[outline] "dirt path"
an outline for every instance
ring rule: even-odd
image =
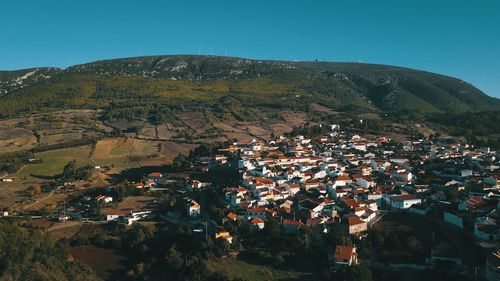
[[[51,191],[48,195],[43,198],[36,200],[34,201],[36,202],[33,202],[27,205],[23,206],[23,209],[27,209],[33,206],[46,200],[52,196],[53,194],[54,196],[55,190],[54,190],[52,191]]]

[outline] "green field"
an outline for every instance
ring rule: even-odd
[[[250,281],[282,280],[309,280],[310,274],[306,273],[282,270],[278,270],[268,266],[252,264],[232,258],[227,258],[220,261],[209,261],[208,266],[209,270],[216,272],[223,272],[228,274],[232,278],[238,277]]]
[[[104,166],[108,166],[116,169],[121,170],[138,167],[137,163],[129,159],[127,155],[123,157],[119,157],[101,158],[95,158],[94,160],[99,164]]]
[[[90,146],[79,146],[81,147],[76,147],[56,150],[39,153],[35,156],[43,161],[39,164],[29,164],[17,173],[16,176],[19,178],[28,178],[32,175],[53,176],[61,173],[65,165],[72,160],[76,160],[78,166],[82,166],[88,164],[93,164],[89,157],[90,151],[91,150]]]
[[[110,153],[111,155],[118,156],[124,155],[128,154],[131,149],[131,147],[127,146],[117,146],[113,147]]]

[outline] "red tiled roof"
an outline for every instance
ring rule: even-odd
[[[473,209],[483,205],[484,203],[481,197],[477,196],[472,196],[463,203],[466,205],[470,208]]]
[[[397,201],[402,201],[411,200],[420,199],[415,195],[396,195],[398,196],[394,196],[393,195],[392,200]]]
[[[300,221],[288,219],[287,219],[282,223],[285,225],[302,225],[304,224]]]
[[[349,226],[357,225],[359,224],[363,224],[367,222],[362,221],[358,216],[352,215],[354,216],[349,216],[348,218],[348,222]]]
[[[335,258],[337,259],[346,260],[350,260],[353,256],[355,252],[355,248],[350,246],[337,245],[335,251]]]
[[[251,223],[255,224],[264,223],[264,221],[262,219],[258,218],[253,218],[251,221]]]
[[[129,211],[113,210],[109,210],[104,212],[106,213],[104,214],[109,215],[118,215],[118,216],[122,215],[126,215],[130,213]]]
[[[265,208],[261,207],[251,207],[253,208],[250,208],[249,207],[248,212],[255,213],[263,213],[267,210]]]

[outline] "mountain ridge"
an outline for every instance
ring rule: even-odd
[[[60,105],[71,108],[89,107],[93,108],[114,102],[119,95],[122,102],[138,99],[130,93],[137,93],[142,100],[167,99],[182,99],[189,95],[190,100],[203,102],[207,98],[216,103],[217,99],[227,95],[241,100],[244,95],[249,94],[258,99],[257,94],[269,94],[264,103],[270,105],[279,105],[281,99],[292,99],[299,96],[304,99],[302,103],[319,103],[337,110],[377,111],[384,112],[413,111],[425,113],[442,112],[475,112],[500,110],[500,100],[489,96],[471,84],[460,79],[435,73],[398,66],[390,66],[378,64],[339,62],[262,60],[230,57],[184,55],[169,55],[165,56],[148,56],[103,60],[71,66],[65,69],[47,68],[53,70],[47,79],[33,79],[17,87],[13,86],[1,88],[0,103],[9,103],[21,112],[28,109],[35,110],[40,107],[28,100],[26,105],[16,105],[15,97],[31,96],[34,100],[46,98],[58,99]],[[27,74],[29,69],[20,71],[18,77],[13,77],[14,72],[7,78],[6,71],[0,71],[0,85],[10,85],[6,78],[17,79]],[[52,102],[45,100],[44,108],[50,108],[56,105]],[[175,94],[175,88],[183,88],[183,94]]]

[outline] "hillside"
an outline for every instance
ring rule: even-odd
[[[49,79],[53,76],[61,72],[62,70],[58,68],[47,67],[43,68],[35,68],[19,70],[11,71],[0,71],[0,96],[24,87]]]
[[[80,108],[103,109],[119,117],[134,115],[155,118],[150,113],[182,111],[186,108],[214,111],[244,120],[267,108],[283,108],[304,111],[313,103],[322,105],[338,111],[371,112],[388,112],[413,111],[425,113],[436,112],[471,112],[500,110],[500,100],[488,96],[470,84],[461,80],[427,72],[398,67],[356,63],[264,61],[225,57],[205,56],[156,56],[108,60],[73,66],[63,71],[47,68],[51,75],[37,76],[26,70],[18,72],[0,72],[0,84],[4,93],[0,98],[0,118],[7,118],[22,114],[66,108]],[[18,86],[11,81],[27,81]],[[41,73],[42,69],[36,69],[34,73]]]

